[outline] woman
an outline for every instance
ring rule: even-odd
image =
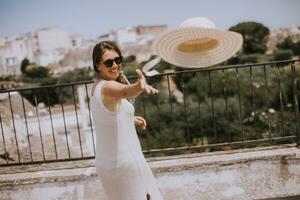
[[[147,84],[146,80],[141,71],[137,69],[138,81],[130,85],[126,78],[122,73],[122,56],[120,50],[113,42],[103,41],[95,46],[93,52],[93,64],[94,70],[98,73],[98,77],[93,86],[91,102],[91,108],[97,137],[96,156],[96,169],[101,181],[106,194],[109,200],[162,200],[161,194],[156,184],[152,172],[143,155],[138,137],[135,128],[135,124],[145,129],[147,125],[145,119],[138,116],[134,116],[134,106],[126,99],[131,99],[136,97],[144,91],[148,94],[157,94],[158,90]]]

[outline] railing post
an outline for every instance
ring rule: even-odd
[[[297,86],[297,80],[295,68],[295,64],[293,63],[292,62],[291,67],[292,71],[291,71],[293,86],[292,85],[293,89],[294,103],[295,114],[295,118],[296,134],[296,139],[297,147],[300,147],[300,139],[299,122],[298,124],[299,118],[299,107],[298,103]]]

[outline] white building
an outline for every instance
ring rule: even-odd
[[[150,26],[145,26],[127,27],[115,29],[108,33],[100,36],[97,39],[97,41],[102,41],[106,40],[115,41],[121,49],[124,56],[136,55],[137,61],[143,61],[148,59],[152,55],[151,44],[154,39],[164,31],[168,28],[166,25],[152,25]]]
[[[43,53],[47,53],[55,51],[59,49],[65,49],[67,50],[71,48],[71,42],[70,38],[66,32],[62,30],[60,30],[56,28],[43,28],[33,33],[31,37],[32,41],[33,49],[34,53],[35,51]]]
[[[6,37],[0,39],[0,75],[16,74],[20,74],[20,64],[24,58],[28,58],[32,62],[45,66],[59,61],[69,50],[72,46],[70,38],[66,32],[56,28],[44,28],[34,32],[23,35]]]
[[[34,55],[34,61],[39,64],[44,66],[47,65],[58,62],[71,48],[72,46],[71,40],[69,36],[65,31],[55,28],[44,28],[30,34],[28,34],[29,44],[29,49],[31,48],[32,51]]]
[[[20,71],[19,67],[22,60],[26,57],[30,57],[31,55],[27,50],[27,46],[25,37],[20,36],[11,36],[9,37],[1,38],[0,47],[0,75],[13,74],[18,74]]]
[[[119,46],[122,50],[123,55],[126,56],[135,55],[138,62],[144,61],[149,59],[149,58],[152,54],[151,44],[154,39],[160,34],[167,29],[167,25],[153,25],[151,26],[145,26],[129,27],[117,29],[112,31],[111,33],[107,34],[106,34],[108,39],[109,37],[107,36],[112,36],[113,40],[117,42]]]
[[[125,56],[132,55],[136,55],[137,59],[141,61],[147,59],[151,54],[150,44],[155,37],[168,27],[165,25],[156,25],[152,26],[146,26],[128,27],[116,29],[106,34],[99,36],[96,41],[82,36],[76,35],[69,36],[66,32],[57,28],[50,27],[37,30],[37,31],[15,36],[5,37],[0,38],[0,75],[19,74],[20,72],[20,65],[23,59],[27,57],[30,61],[39,65],[46,66],[50,64],[53,66],[57,66],[58,71],[64,67],[68,67],[72,69],[77,67],[82,68],[87,67],[91,67],[92,65],[90,56],[93,48],[97,41],[110,40],[116,41],[122,50]]]
[[[115,40],[121,48],[123,47],[127,44],[137,41],[137,36],[136,29],[131,27],[124,27],[126,28],[122,28],[116,29],[112,31],[113,38],[114,42]]]
[[[71,35],[70,38],[71,39],[72,49],[85,49],[95,45],[95,40],[93,39],[88,38],[84,36],[78,35]]]
[[[105,34],[104,34],[98,37],[97,40],[97,41],[101,42],[99,41],[113,41],[114,40],[114,36],[112,32],[109,33]]]

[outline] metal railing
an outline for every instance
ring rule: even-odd
[[[210,69],[205,69],[189,70],[171,73],[166,73],[159,76],[166,77],[169,86],[169,81],[177,78],[183,95],[183,111],[180,120],[184,122],[182,133],[185,135],[186,142],[181,145],[169,148],[164,145],[160,148],[146,150],[145,153],[157,153],[170,151],[185,150],[191,151],[205,149],[215,150],[220,149],[247,147],[295,142],[298,147],[300,143],[299,126],[299,113],[298,98],[299,86],[297,80],[296,66],[299,66],[299,60],[287,60],[285,61],[269,62],[265,63],[224,66],[215,67]],[[224,129],[233,124],[239,127],[237,131],[225,133]],[[196,80],[198,85],[192,88],[185,83],[184,78],[192,79],[187,84]],[[186,101],[193,95],[198,99],[196,106],[192,107],[190,101]],[[197,119],[189,120],[190,116],[193,112],[198,113]],[[170,101],[170,113],[174,114],[174,106]],[[199,89],[200,84],[207,78],[206,85]],[[200,90],[208,89],[206,93],[204,92],[199,96]],[[208,123],[211,128],[202,129]],[[223,101],[223,108],[220,108],[220,101]],[[191,127],[196,124],[199,124],[199,128]],[[222,85],[215,85],[216,82],[222,83]],[[210,117],[202,117],[209,113]],[[171,92],[169,89],[169,98],[171,98]],[[221,134],[227,134],[227,139]],[[178,121],[178,116],[173,119]],[[222,81],[215,81],[220,78]],[[163,107],[159,103],[157,106]],[[158,113],[162,109],[157,109]],[[261,127],[263,122],[265,127]],[[178,126],[172,130],[177,130]],[[188,93],[185,88],[189,89]],[[232,109],[235,104],[236,108]],[[232,116],[235,112],[236,116]]]
[[[220,66],[212,68],[171,72],[148,78],[148,82],[160,90],[160,94],[155,96],[142,95],[135,100],[136,115],[144,116],[148,122],[148,126],[146,130],[137,129],[145,154],[169,155],[186,151],[191,152],[205,150],[212,150],[236,148],[285,143],[295,143],[299,146],[300,142],[298,97],[299,87],[297,80],[300,74],[295,72],[300,60],[288,60],[282,61],[255,64]],[[95,158],[95,133],[89,103],[91,81],[75,83],[0,91],[0,112],[0,166],[18,165],[76,160],[91,159]]]

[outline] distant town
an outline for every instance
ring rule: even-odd
[[[151,50],[150,45],[155,37],[167,29],[167,25],[155,25],[151,26],[141,26],[120,28],[111,31],[96,38],[89,38],[78,35],[72,35],[63,30],[53,27],[44,28],[24,34],[0,37],[0,76],[13,75],[17,75],[21,73],[20,69],[20,65],[23,59],[26,58],[38,65],[51,67],[51,69],[54,74],[61,73],[77,68],[82,68],[91,67],[91,52],[93,47],[97,42],[105,40],[111,40],[116,41],[122,50],[124,56],[129,55],[135,55],[137,60],[140,61],[148,59],[151,54]]]
[[[10,36],[0,37],[0,76],[15,75],[21,74],[20,67],[21,62],[25,58],[29,59],[31,62],[41,66],[50,67],[53,74],[58,74],[78,68],[87,68],[92,66],[91,59],[91,52],[93,47],[97,42],[105,40],[112,40],[117,42],[125,56],[135,55],[137,61],[145,61],[152,55],[151,46],[152,42],[158,35],[167,30],[167,25],[160,25],[144,26],[140,26],[132,27],[127,27],[115,29],[105,34],[101,35],[96,38],[89,38],[78,35],[70,34],[63,30],[53,27],[42,28],[38,30],[24,34],[19,34]],[[267,44],[269,53],[275,48],[277,43],[282,42],[285,38],[289,36],[293,38],[297,41],[300,41],[300,31],[299,27],[292,27],[288,28],[271,29],[268,43]]]

